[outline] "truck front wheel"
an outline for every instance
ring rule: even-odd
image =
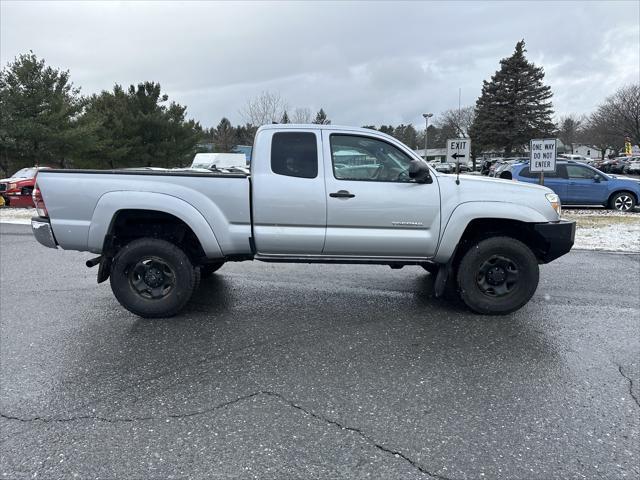
[[[460,295],[465,304],[474,311],[483,314],[508,314],[520,308],[529,301],[535,292],[539,281],[539,271],[537,259],[531,250],[523,243],[511,237],[494,237],[480,241],[468,249],[461,260],[458,271],[458,279],[460,290]]]
[[[116,298],[122,306],[131,312],[143,318],[171,317],[179,312],[190,299],[196,286],[196,272],[188,257],[179,247],[165,240],[149,238],[143,238],[131,242],[122,248],[115,257],[111,268],[110,279],[111,288]]]

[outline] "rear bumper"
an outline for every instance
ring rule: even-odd
[[[34,236],[38,242],[46,247],[53,248],[57,248],[57,243],[54,236],[49,219],[41,217],[33,217],[31,220],[32,229]]]
[[[550,262],[569,252],[574,244],[576,226],[575,221],[560,220],[559,222],[554,222],[534,224],[533,227],[536,233],[541,237],[543,245],[540,257],[544,263]]]

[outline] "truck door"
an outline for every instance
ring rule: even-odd
[[[410,163],[414,158],[397,146],[380,137],[323,130],[324,165],[327,202],[327,229],[323,255],[334,255],[378,257],[429,257],[435,254],[440,228],[440,199],[437,181],[429,184],[419,184],[410,179],[407,171]]]
[[[288,129],[284,131],[266,129],[259,132],[252,160],[252,202],[254,239],[257,252],[263,254],[321,254],[325,238],[326,220],[326,194],[322,167],[322,147],[320,131],[311,129]]]

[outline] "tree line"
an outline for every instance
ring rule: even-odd
[[[6,176],[23,167],[42,166],[108,169],[147,166],[172,167],[189,165],[195,153],[208,150],[212,143],[219,152],[229,152],[238,144],[251,145],[256,129],[262,124],[275,122],[286,123],[290,122],[328,124],[330,120],[321,108],[313,118],[308,108],[297,108],[289,113],[286,106],[279,96],[266,92],[247,102],[243,115],[247,120],[245,124],[234,126],[224,117],[216,127],[204,128],[198,121],[186,118],[186,107],[170,100],[157,82],[143,82],[126,88],[117,84],[110,90],[84,97],[71,81],[69,72],[48,66],[32,52],[18,56],[0,72],[0,175]]]
[[[308,107],[291,108],[279,94],[266,92],[248,100],[240,112],[245,122],[234,126],[226,116],[214,127],[204,127],[197,121],[186,117],[186,107],[168,99],[157,82],[143,82],[126,88],[117,84],[110,90],[84,97],[71,81],[69,72],[48,66],[33,51],[19,56],[0,71],[0,173],[3,177],[24,166],[46,165],[64,168],[116,168],[146,166],[174,167],[188,165],[197,151],[207,151],[212,144],[220,152],[232,151],[236,145],[252,145],[254,133],[260,125],[272,123],[302,123],[331,124],[327,114],[322,107],[314,116]],[[571,114],[553,122],[552,91],[544,82],[544,69],[526,60],[524,40],[517,43],[511,56],[500,60],[500,67],[489,80],[484,81],[481,94],[474,105],[444,111],[436,115],[426,131],[411,124],[363,126],[392,135],[413,149],[423,148],[426,133],[429,148],[444,148],[448,138],[471,137],[474,158],[486,152],[497,152],[506,155],[522,153],[532,138],[559,137],[565,145],[580,143],[592,145],[604,152],[609,148],[616,153],[622,151],[626,137],[634,144],[640,144],[640,83],[624,86],[607,98],[592,114],[580,116]]]

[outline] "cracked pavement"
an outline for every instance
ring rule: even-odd
[[[185,313],[171,320],[141,320],[120,308],[106,284],[95,285],[96,270],[83,267],[88,254],[50,250],[35,244],[28,227],[1,224],[0,233],[0,478],[416,478],[457,479],[488,478],[638,478],[640,449],[640,256],[576,251],[541,269],[541,282],[533,301],[508,317],[479,317],[456,305],[432,298],[432,278],[419,267],[284,265],[249,263],[227,264],[212,279],[206,280]]]

